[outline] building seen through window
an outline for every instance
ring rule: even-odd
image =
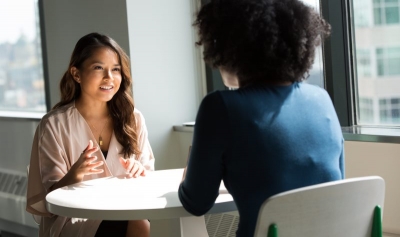
[[[387,99],[379,99],[379,118],[382,123],[400,124],[400,98],[391,98]]]
[[[399,24],[400,22],[399,14],[400,8],[400,2],[397,0],[373,0],[373,8],[374,22],[376,25],[395,24]]]
[[[358,96],[357,101],[357,120],[359,125],[400,125],[400,38],[400,0],[353,0],[353,4],[355,33],[355,39],[357,75],[357,92]]]
[[[2,33],[0,35],[0,113],[13,112],[46,112],[46,108],[44,82],[41,45],[39,19],[37,0],[14,0],[2,2],[2,6],[0,9],[0,29]]]

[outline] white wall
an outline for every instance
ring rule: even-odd
[[[29,163],[32,141],[34,134],[38,121],[25,119],[0,118],[0,132],[1,136],[0,145],[0,167],[4,169],[8,169],[21,172],[26,174],[26,168]]]
[[[171,127],[187,121],[194,121],[199,102],[203,96],[200,77],[202,73],[198,67],[200,57],[194,45],[195,37],[195,32],[192,26],[194,8],[193,1],[185,0],[166,1],[152,0],[143,1],[135,0],[128,0],[127,4],[130,52],[132,63],[132,72],[134,83],[134,96],[136,106],[144,115],[148,129],[150,142],[154,152],[156,161],[156,169],[164,169],[180,167],[179,159],[181,159],[178,137]]]
[[[400,144],[393,144],[369,142],[361,142],[345,141],[346,178],[374,175],[381,176],[385,181],[386,186],[383,222],[383,228],[384,232],[392,233],[400,235],[400,184]]]

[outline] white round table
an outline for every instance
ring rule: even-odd
[[[179,200],[177,191],[182,178],[183,169],[172,169],[170,170],[161,170],[147,173],[146,177],[132,178],[127,178],[123,176],[102,178],[83,182],[67,186],[53,191],[46,196],[47,206],[48,211],[57,215],[70,217],[94,219],[109,220],[125,220],[146,219],[153,220],[179,218],[181,236],[207,236],[205,226],[204,217],[197,217],[193,216],[185,210]],[[236,207],[231,196],[227,191],[223,183],[221,183],[220,194],[213,207],[207,214],[235,211]],[[167,232],[162,236],[169,236]],[[151,229],[155,228],[152,222]]]

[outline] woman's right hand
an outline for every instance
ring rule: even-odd
[[[103,165],[103,161],[94,162],[98,157],[91,155],[98,150],[98,147],[93,147],[93,142],[89,139],[89,144],[81,154],[79,158],[73,165],[66,175],[60,180],[56,183],[50,187],[49,192],[56,189],[62,187],[80,182],[82,182],[85,175],[98,174],[105,171],[102,169],[95,169],[100,166]]]
[[[93,162],[97,160],[97,156],[91,156],[94,152],[98,151],[99,147],[93,147],[93,143],[92,140],[89,140],[89,144],[81,154],[79,158],[74,164],[71,168],[68,173],[74,179],[78,180],[78,182],[79,182],[83,181],[83,177],[86,175],[98,174],[104,172],[104,170],[102,169],[95,169],[103,165],[103,161],[101,161]]]

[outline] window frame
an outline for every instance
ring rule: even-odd
[[[322,15],[331,25],[332,29],[331,36],[326,39],[323,45],[325,81],[325,86],[327,91],[331,98],[336,110],[341,126],[345,127],[357,125],[357,112],[358,106],[356,102],[357,94],[356,66],[356,60],[354,36],[354,25],[352,13],[352,2],[349,0],[339,0],[335,1],[325,0],[321,0],[320,4]]]
[[[335,1],[325,0],[321,0],[322,16],[332,25],[332,35],[325,41],[324,46],[325,72],[326,88],[332,100],[342,127],[343,137],[347,141],[390,143],[400,144],[400,127],[391,125],[357,125],[358,100],[357,69],[356,64],[357,60],[355,52],[355,38],[353,16],[353,0],[339,0]]]
[[[45,91],[46,111],[46,112],[50,111],[51,107],[50,95],[49,74],[48,66],[47,49],[46,32],[45,28],[44,9],[44,0],[38,0],[39,18],[40,31],[41,41],[42,54],[44,85]]]

